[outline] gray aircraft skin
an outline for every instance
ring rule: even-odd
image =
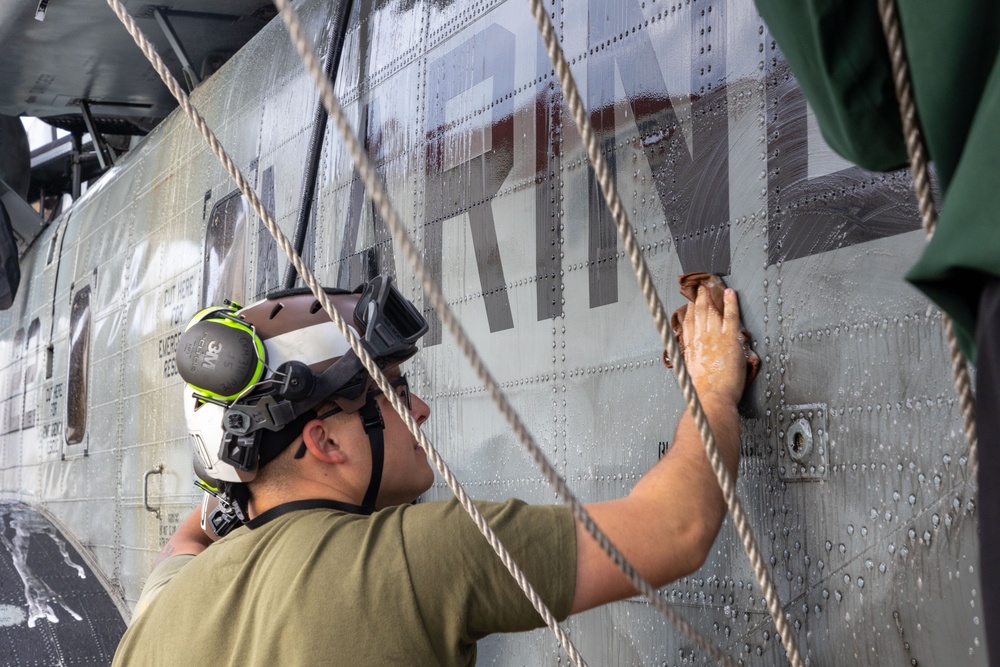
[[[828,149],[782,57],[749,0],[556,0],[547,4],[667,310],[681,306],[676,276],[696,269],[721,273],[739,293],[742,313],[763,366],[741,407],[744,446],[737,487],[799,645],[812,665],[984,665],[974,484],[938,310],[901,278],[925,244],[907,173],[873,174],[847,164]],[[388,0],[360,3],[351,14],[337,82],[338,94],[443,291],[547,455],[585,503],[620,497],[669,449],[684,404],[596,184],[525,1]],[[188,120],[175,112],[36,239],[22,258],[22,286],[13,307],[0,315],[0,593],[0,627],[12,665],[78,654],[89,640],[98,662],[109,657],[157,553],[197,500],[174,355],[177,338],[193,313],[225,298],[248,304],[279,285],[287,263]],[[317,95],[278,18],[193,93],[193,100],[287,234],[293,234]],[[474,497],[549,503],[556,499],[430,311],[432,327],[406,373],[433,411],[424,429]],[[329,129],[323,142],[314,211],[304,255],[325,284],[351,288],[376,272],[395,274],[404,294],[425,307],[417,281],[374,212],[340,140]],[[727,520],[704,567],[661,592],[694,627],[741,665],[788,663],[736,532]],[[574,616],[564,625],[590,665],[706,665],[712,661],[640,598]],[[480,641],[480,665],[565,664],[567,659],[547,630]],[[312,37],[329,44],[334,3],[307,0],[298,7]],[[111,612],[90,612],[91,583],[101,583]],[[450,492],[439,482],[424,499],[445,499]],[[46,567],[30,554],[48,550]]]

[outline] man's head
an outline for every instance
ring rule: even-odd
[[[351,504],[361,506],[372,477],[372,453],[370,439],[358,414],[341,412],[335,403],[329,402],[320,407],[316,418],[307,422],[299,435],[286,450],[265,467],[261,468],[256,479],[248,484],[256,511],[291,500],[321,497],[335,497]],[[423,450],[385,397],[379,394],[375,399],[383,420],[383,459],[380,483],[375,504],[377,509],[411,502],[431,486],[434,476]],[[396,370],[387,374],[399,396],[409,399],[410,413],[419,424],[428,418],[430,410],[426,403],[409,390],[405,377]]]
[[[199,312],[178,342],[178,371],[188,383],[187,415],[200,473],[220,483],[223,491],[246,504],[247,487],[274,459],[289,457],[288,448],[301,458],[310,453],[309,463],[323,461],[324,442],[334,441],[338,447],[350,448],[347,438],[351,428],[333,428],[340,423],[360,431],[360,440],[368,449],[369,483],[361,504],[366,512],[383,505],[379,491],[384,459],[392,463],[397,452],[385,450],[396,421],[406,430],[340,332],[311,293],[305,290],[291,290],[277,293],[244,309],[232,304]],[[326,290],[331,302],[386,374],[399,381],[399,364],[417,352],[416,341],[428,330],[420,313],[394,289],[389,278],[380,276],[352,293],[336,290]],[[307,427],[325,437],[309,438]]]

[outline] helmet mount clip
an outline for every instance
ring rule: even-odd
[[[285,378],[278,393],[288,400],[297,401],[305,399],[311,395],[316,383],[315,376],[307,365],[299,361],[290,361],[283,364],[276,370],[276,374]]]

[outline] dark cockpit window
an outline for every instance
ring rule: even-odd
[[[243,304],[245,295],[246,223],[248,215],[243,198],[238,192],[234,192],[213,205],[206,231],[203,262],[202,307],[220,305],[225,298]]]
[[[90,305],[91,287],[88,285],[78,290],[73,299],[70,320],[69,363],[66,394],[67,400],[65,438],[68,445],[82,443],[85,434],[87,417],[87,397],[91,316]]]

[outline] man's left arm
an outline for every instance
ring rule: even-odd
[[[166,544],[155,558],[149,575],[133,611],[133,622],[159,593],[187,563],[191,558],[179,558],[166,563],[172,556],[196,556],[204,551],[219,538],[213,531],[209,522],[206,529],[202,530],[201,521],[203,511],[208,515],[218,502],[208,495],[207,500],[197,507],[182,521]]]
[[[183,520],[169,540],[164,546],[154,560],[152,567],[154,569],[162,562],[173,555],[198,555],[219,539],[212,529],[210,522],[206,523],[206,528],[202,529],[201,520],[203,511],[206,516],[210,515],[218,501],[214,498],[208,495],[208,505],[199,505]]]

